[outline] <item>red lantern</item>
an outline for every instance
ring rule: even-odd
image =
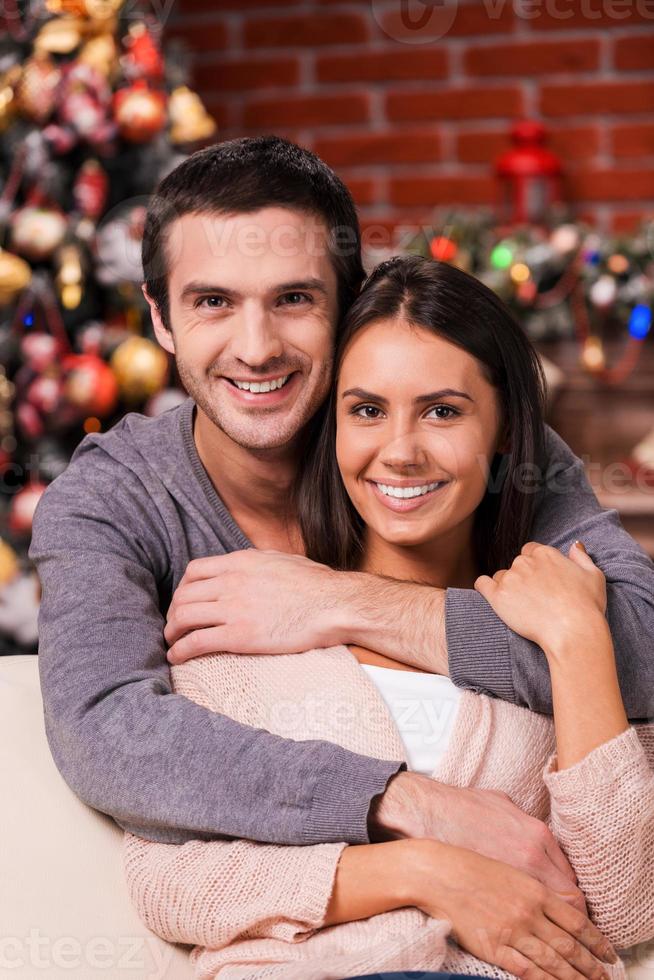
[[[511,137],[514,146],[499,157],[495,165],[495,171],[500,183],[500,221],[511,224],[524,223],[538,224],[544,219],[549,208],[562,200],[561,188],[562,166],[560,159],[544,145],[546,141],[546,129],[541,123],[534,121],[520,121],[513,126]]]

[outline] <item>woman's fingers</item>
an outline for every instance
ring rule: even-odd
[[[608,980],[608,977],[596,961],[597,971],[593,968],[587,972],[580,970],[571,962],[575,957],[573,948],[578,946],[575,940],[568,936],[568,944],[561,943],[553,945],[544,941],[537,936],[532,935],[517,939],[514,943],[514,948],[530,961],[545,972],[558,980]]]
[[[496,963],[501,969],[505,970],[521,980],[558,980],[557,976],[545,970],[532,961],[529,957],[524,955],[516,949],[511,947],[502,947],[498,952]]]
[[[617,955],[609,942],[595,925],[584,915],[556,895],[550,895],[544,907],[545,915],[566,933],[575,938],[600,960],[610,963],[617,963]]]
[[[608,980],[608,975],[603,965],[589,951],[582,943],[548,919],[544,919],[542,925],[538,930],[538,937],[570,966],[589,980]]]

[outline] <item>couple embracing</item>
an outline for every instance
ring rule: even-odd
[[[648,724],[654,692],[654,567],[610,511],[601,510],[573,453],[543,422],[543,381],[536,354],[499,299],[476,279],[453,267],[412,256],[390,259],[364,278],[356,213],[348,190],[316,156],[279,138],[267,137],[229,142],[192,155],[162,181],[148,209],[143,246],[145,289],[158,342],[174,356],[188,399],[154,420],[132,413],[105,434],[87,436],[37,507],[31,549],[42,583],[39,660],[49,742],[60,771],[77,794],[123,826],[125,871],[132,900],[147,925],[165,939],[190,945],[198,978],[324,980],[408,970],[566,980],[624,976],[617,950],[654,937],[654,726]]]

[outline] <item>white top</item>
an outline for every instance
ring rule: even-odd
[[[394,720],[405,747],[409,770],[431,775],[447,747],[459,706],[461,692],[448,677],[424,672],[409,671],[366,664],[361,665],[379,691]]]

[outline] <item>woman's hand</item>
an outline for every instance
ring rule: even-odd
[[[411,902],[433,917],[449,919],[453,927],[453,937],[461,947],[478,957],[526,980],[544,980],[551,977],[560,980],[599,980],[608,976],[598,959],[612,963],[618,960],[610,944],[586,916],[534,878],[503,863],[482,856],[474,852],[429,840],[414,841],[414,864],[406,870],[419,887]]]
[[[499,617],[515,632],[535,642],[547,653],[549,649],[556,646],[558,638],[565,638],[566,644],[587,643],[589,635],[593,630],[605,629],[606,595],[605,577],[578,541],[569,549],[569,558],[550,546],[529,542],[524,547],[509,569],[496,572],[492,577],[482,576],[475,581],[475,588],[488,602]]]

